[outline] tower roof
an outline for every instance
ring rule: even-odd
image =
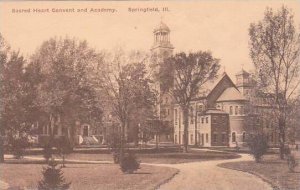
[[[236,74],[236,76],[240,75],[244,75],[249,76],[251,74],[249,73],[243,69],[241,71]]]
[[[164,23],[162,22],[161,21],[159,25],[155,27],[154,32],[161,31],[165,31],[170,32],[170,31],[169,27]]]

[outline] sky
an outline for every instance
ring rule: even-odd
[[[248,31],[250,23],[257,22],[263,18],[266,6],[277,9],[284,5],[291,9],[295,16],[294,20],[298,30],[300,29],[300,0],[291,0],[287,1],[273,0],[261,1],[257,0],[239,1],[219,0],[209,1],[203,0],[201,1],[145,1],[115,2],[111,1],[107,2],[92,1],[82,2],[78,1],[70,2],[55,1],[49,2],[42,1],[26,2],[8,1],[0,2],[0,32],[13,49],[18,50],[24,55],[29,57],[40,46],[42,42],[52,37],[73,37],[83,40],[87,40],[90,46],[100,51],[104,49],[110,50],[120,46],[129,50],[140,50],[149,52],[153,42],[153,29],[159,24],[161,20],[168,25],[171,31],[171,42],[175,48],[174,53],[183,51],[190,52],[201,50],[206,50],[211,51],[213,56],[220,59],[221,68],[222,72],[225,71],[232,77],[243,68],[246,70],[253,70],[253,65],[249,56],[249,38]],[[114,9],[115,13],[109,12],[89,12],[91,8],[96,9]],[[137,11],[133,12],[128,10],[145,9],[158,8],[160,12],[152,11],[147,12]],[[75,12],[52,12],[53,7],[55,9],[74,9]],[[16,13],[20,9],[30,10],[30,12]],[[33,12],[38,9],[43,10],[49,9],[49,12]],[[77,12],[77,9],[85,9],[86,7],[88,12]],[[167,7],[169,11],[162,11],[163,7]]]

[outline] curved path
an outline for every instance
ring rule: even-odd
[[[159,189],[164,190],[254,190],[272,190],[271,184],[270,185],[259,178],[253,175],[247,173],[229,169],[222,168],[216,165],[223,163],[230,162],[246,161],[253,160],[250,155],[242,154],[240,158],[232,160],[224,160],[208,161],[188,163],[178,164],[154,164],[160,166],[166,166],[176,168],[180,170],[179,174],[178,174],[171,180],[167,183],[162,185]]]
[[[248,161],[254,159],[249,155],[245,154],[241,154],[241,158],[236,159],[224,160],[217,160],[197,162],[177,164],[155,164],[141,163],[146,165],[161,166],[165,166],[175,168],[180,170],[179,174],[178,174],[168,182],[162,185],[159,189],[164,190],[254,190],[272,190],[271,184],[270,185],[254,175],[239,171],[228,169],[222,168],[216,165],[223,163],[230,162]],[[67,161],[90,163],[104,163],[108,164],[113,162],[107,161],[69,160]],[[0,189],[6,189],[2,187],[7,187],[7,184],[0,181]],[[44,158],[29,157],[25,158],[39,160]]]

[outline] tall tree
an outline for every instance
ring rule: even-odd
[[[27,99],[27,92],[25,87],[24,72],[25,59],[19,53],[11,50],[9,46],[4,39],[0,33],[0,81],[1,85],[0,89],[1,97],[0,120],[1,127],[0,132],[0,136],[8,136],[11,140],[27,133],[30,129],[30,125],[28,120],[28,116],[30,104]],[[3,139],[1,139],[1,150],[0,161],[4,161],[3,152]]]
[[[199,52],[187,54],[183,52],[166,59],[165,63],[161,65],[160,71],[159,78],[164,89],[172,88],[172,94],[176,103],[179,105],[183,112],[184,130],[184,151],[187,152],[188,150],[188,127],[190,104],[193,98],[195,98],[205,83],[216,78],[217,73],[220,67],[219,60],[213,57],[210,52],[205,52],[199,51]]]
[[[47,41],[45,41],[32,57],[29,66],[40,69],[37,72],[39,73],[41,82],[39,83],[37,91],[36,105],[41,111],[39,120],[44,120],[44,124],[50,126],[50,134],[53,134],[57,130],[59,126],[64,130],[64,135],[68,135],[71,139],[76,134],[75,121],[86,122],[91,122],[101,120],[101,111],[99,97],[93,86],[92,74],[95,66],[103,60],[100,54],[96,53],[94,49],[89,48],[86,41],[79,41],[75,39],[71,39],[67,38],[63,39],[52,38]],[[48,119],[42,119],[46,116]]]
[[[126,135],[129,128],[130,122],[135,118],[134,113],[140,112],[138,115],[139,120],[145,120],[146,118],[142,117],[147,109],[152,109],[153,101],[154,103],[155,96],[149,85],[150,81],[146,76],[146,71],[145,64],[146,57],[142,54],[140,52],[136,52],[128,55],[123,52],[124,51],[120,49],[115,51],[113,55],[109,55],[106,61],[106,69],[102,70],[101,79],[101,85],[103,89],[105,89],[109,103],[112,108],[113,113],[120,123],[121,131],[121,160],[122,162],[123,151],[124,145],[126,141]]]
[[[276,116],[278,121],[278,125],[280,145],[280,156],[282,160],[284,157],[284,146],[286,139],[286,129],[287,127],[286,122],[289,116],[289,107],[289,103],[296,95],[296,91],[300,83],[299,76],[300,66],[299,62],[300,44],[300,37],[295,28],[295,26],[292,12],[286,7],[282,6],[278,11],[274,12],[271,8],[267,8],[264,15],[264,18],[260,21],[256,23],[252,23],[249,30],[250,40],[250,54],[256,69],[256,73],[259,79],[258,84],[261,89],[265,92],[272,94],[273,98],[270,106],[274,107],[273,112]]]

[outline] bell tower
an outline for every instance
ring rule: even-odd
[[[160,23],[153,31],[154,41],[153,45],[151,49],[152,54],[156,54],[158,56],[162,58],[166,58],[172,55],[174,47],[173,46],[170,42],[170,30],[168,26],[165,23],[161,22]]]

